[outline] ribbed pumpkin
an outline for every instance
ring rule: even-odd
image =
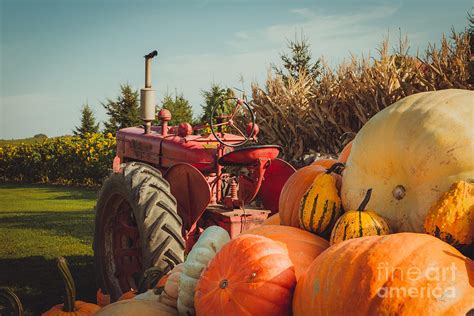
[[[319,166],[320,166],[326,169],[330,168],[331,167],[336,163],[338,162],[338,160],[332,159],[319,159],[315,161],[310,165]]]
[[[254,235],[241,235],[225,245],[204,271],[196,287],[195,300],[195,306],[197,315],[289,315],[291,311],[291,302],[296,280],[294,267],[289,257],[285,246],[268,238]]]
[[[281,242],[286,245],[290,259],[294,265],[296,278],[299,279],[300,276],[320,253],[327,249],[329,245],[325,239],[303,230],[289,226],[271,225],[267,225],[265,226],[256,227],[246,231],[242,234],[253,234],[269,238],[275,241]]]
[[[201,273],[216,254],[230,239],[229,235],[226,230],[218,226],[210,226],[204,230],[188,255],[184,263],[183,271],[180,275],[179,287],[177,303],[178,312],[182,315],[194,315],[195,313],[194,295],[196,285],[201,275]]]
[[[173,268],[169,274],[163,289],[162,293],[160,294],[159,301],[165,304],[177,308],[177,302],[179,290],[179,285],[181,274],[184,268],[184,263],[180,263]]]
[[[370,199],[372,189],[369,189],[364,199],[357,210],[350,210],[344,213],[337,221],[331,234],[330,243],[332,245],[346,240],[365,236],[384,235],[390,234],[390,228],[384,219],[375,212],[370,210],[365,209]]]
[[[454,183],[448,191],[442,195],[440,199],[430,208],[425,220],[424,227],[426,232],[456,246],[461,245],[468,245],[474,243],[474,185],[465,181],[459,181]]]
[[[302,197],[299,210],[299,217],[300,227],[306,230],[321,236],[329,237],[332,228],[341,214],[342,214],[342,206],[336,182],[336,178],[332,173],[343,168],[343,163],[337,163],[315,178],[312,184]]]
[[[107,306],[99,310],[94,316],[129,316],[133,315],[146,316],[177,316],[178,314],[177,310],[171,307],[156,301],[138,300],[129,299],[127,300],[118,301]]]
[[[368,207],[377,210],[395,232],[406,231],[424,232],[424,221],[430,208],[450,187],[454,182],[474,178],[474,165],[473,152],[474,144],[473,121],[473,109],[474,91],[451,89],[415,94],[407,97],[382,110],[370,119],[356,135],[344,173],[341,197],[344,209],[356,209],[364,195],[366,188],[374,188],[374,193]]]
[[[430,235],[413,233],[401,233],[383,236],[374,236],[352,239],[330,247],[314,260],[306,272],[298,281],[293,300],[293,316],[314,315],[398,315],[402,316],[425,315],[466,315],[468,311],[474,307],[474,269],[472,260],[465,257],[457,250],[448,244]]]
[[[263,225],[280,225],[280,217],[279,213],[276,213],[266,219],[262,224]]]
[[[71,315],[72,316],[86,316],[94,314],[96,311],[100,310],[100,306],[94,304],[81,301],[76,301],[76,287],[66,260],[64,257],[58,257],[57,262],[57,266],[64,283],[66,293],[64,297],[64,303],[53,306],[51,309],[47,311],[42,314],[44,316],[54,316],[58,315],[65,316]]]
[[[301,201],[303,196],[312,184],[317,176],[326,172],[326,169],[320,166],[313,166],[309,165],[298,170],[288,179],[283,188],[279,200],[279,204],[280,224],[287,226],[300,227],[299,220],[299,210]],[[341,182],[339,175],[335,177],[340,179],[336,182]]]
[[[351,142],[347,143],[341,152],[338,157],[338,161],[344,163],[346,163],[349,157],[352,147],[352,142],[354,141],[349,141]]]

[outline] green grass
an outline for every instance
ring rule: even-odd
[[[86,189],[55,186],[37,185],[22,185],[0,184],[0,286],[8,286],[19,295],[29,315],[37,315],[54,305],[62,302],[63,292],[63,287],[61,279],[56,269],[55,258],[59,256],[65,256],[68,260],[76,283],[78,299],[95,302],[95,293],[96,289],[93,265],[92,249],[94,210],[96,192]]]

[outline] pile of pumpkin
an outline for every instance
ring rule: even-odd
[[[343,150],[337,160],[320,160],[299,170],[287,181],[280,196],[279,213],[269,218],[262,226],[250,229],[232,240],[223,228],[212,226],[205,230],[183,263],[178,265],[158,283],[158,287],[131,299],[117,302],[100,309],[96,315],[370,315],[465,315],[474,311],[474,262],[458,250],[472,249],[474,242],[474,170],[473,91],[445,90],[412,95],[394,104],[375,115]]]

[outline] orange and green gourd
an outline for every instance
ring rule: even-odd
[[[441,197],[429,210],[424,223],[425,232],[439,238],[444,241],[454,246],[463,245],[468,245],[474,243],[474,185],[466,181],[458,181],[453,183],[450,189],[441,196]]]
[[[366,207],[371,197],[372,189],[368,189],[364,199],[357,210],[351,210],[344,213],[337,221],[331,234],[330,245],[333,245],[346,240],[365,236],[382,235],[390,234],[390,228],[384,219],[375,212],[370,210],[365,210]]]
[[[303,196],[300,204],[299,213],[300,227],[303,229],[321,236],[328,236],[332,228],[339,217],[342,213],[342,205],[336,183],[336,178],[332,173],[338,173],[343,168],[344,164],[340,163],[336,163],[324,172],[315,178],[312,184]]]

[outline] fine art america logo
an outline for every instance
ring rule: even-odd
[[[382,298],[433,298],[442,301],[446,299],[451,299],[456,297],[456,291],[454,286],[456,279],[456,266],[453,262],[449,267],[430,267],[423,269],[413,266],[405,268],[391,266],[386,262],[380,262],[377,268],[378,272],[378,280],[384,281],[389,280],[401,280],[403,285],[399,286],[384,286],[378,289],[377,295]],[[420,287],[420,281],[424,284]]]

